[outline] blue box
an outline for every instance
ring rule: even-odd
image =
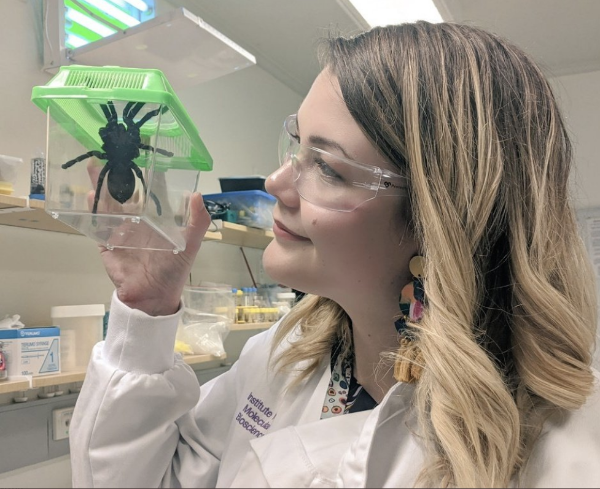
[[[56,327],[7,329],[0,330],[0,341],[2,341],[6,359],[8,377],[26,375],[37,376],[60,373],[60,329]]]
[[[273,209],[276,202],[276,198],[266,192],[258,190],[251,190],[247,191],[227,192],[224,193],[203,195],[204,200],[227,206],[231,210],[237,212],[237,223],[251,227],[266,229],[272,229],[273,225]]]

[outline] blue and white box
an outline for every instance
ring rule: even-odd
[[[0,339],[3,343],[5,352],[8,376],[39,376],[60,373],[60,329],[56,327],[5,329],[0,331]]]

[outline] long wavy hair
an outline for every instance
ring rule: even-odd
[[[593,387],[592,359],[596,324],[596,297],[594,279],[567,192],[572,155],[570,141],[549,84],[538,67],[523,52],[506,41],[477,28],[462,25],[418,23],[376,28],[352,38],[326,39],[322,55],[323,66],[337,76],[347,108],[370,141],[410,181],[410,204],[413,230],[426,257],[425,280],[427,311],[419,324],[412,324],[426,365],[414,395],[427,455],[417,486],[499,487],[508,485],[524,465],[546,417],[557,410],[572,410],[582,406]],[[328,298],[309,296],[297,305],[278,330],[275,344],[281,343],[298,324],[302,334],[292,347],[274,359],[279,369],[289,368],[301,360],[310,360],[303,376],[310,376],[336,343],[351,349],[350,319],[339,305]]]

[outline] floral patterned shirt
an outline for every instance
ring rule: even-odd
[[[339,348],[335,348],[332,352],[331,369],[331,377],[325,397],[322,410],[321,419],[324,419],[338,415],[369,410],[377,406],[377,403],[368,393],[356,380],[352,372],[353,356],[343,358],[339,353]]]

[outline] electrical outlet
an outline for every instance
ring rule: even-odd
[[[74,409],[74,405],[70,407],[53,410],[53,440],[55,441],[64,439],[69,437],[69,429]]]

